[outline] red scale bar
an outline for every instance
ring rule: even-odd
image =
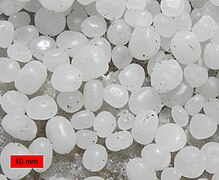
[[[11,155],[10,160],[10,168],[43,168],[43,155]]]

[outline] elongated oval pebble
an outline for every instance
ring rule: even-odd
[[[12,43],[12,39],[14,35],[14,28],[12,24],[13,23],[11,23],[7,21],[0,21],[0,37],[1,35],[0,46],[2,48],[6,48]]]
[[[2,126],[6,132],[16,139],[27,141],[31,141],[36,137],[37,131],[37,127],[35,122],[31,119],[25,115],[17,112],[15,113],[10,113],[5,116],[2,120]]]
[[[77,141],[76,142],[77,146],[81,148],[82,149],[86,149],[97,142],[98,138],[95,132],[90,130],[80,130],[76,132],[76,137]]]
[[[114,152],[126,149],[132,145],[133,141],[133,139],[131,133],[128,131],[119,131],[117,132],[112,134],[107,137],[105,143],[106,143],[106,147],[111,151],[115,151]]]
[[[15,86],[18,91],[19,89],[19,91],[29,95],[34,93],[38,91],[45,81],[47,77],[47,72],[46,68],[41,62],[37,61],[31,61],[25,65],[19,72],[15,79]]]
[[[189,120],[189,117],[186,111],[183,107],[179,105],[174,105],[176,106],[173,106],[171,110],[171,114],[175,123],[178,125],[182,127],[184,127],[188,124]]]
[[[80,111],[72,115],[71,120],[70,119],[73,128],[77,130],[90,128],[91,126],[92,128],[95,117],[94,113],[88,110],[84,110]]]
[[[34,155],[34,154],[39,155],[43,155],[44,162],[43,165],[44,165],[43,168],[32,168],[37,172],[43,172],[47,170],[51,165],[52,164],[53,152],[53,148],[51,143],[47,138],[41,137],[36,139],[30,144],[29,149],[30,153]]]
[[[219,123],[219,100],[216,98],[211,98],[213,99],[209,99],[204,105],[203,109],[205,114],[214,119],[217,123],[218,125]]]
[[[37,96],[33,98],[27,103],[26,108],[27,115],[31,118],[35,120],[47,120],[55,116],[58,110],[57,104],[56,103],[54,99],[47,95],[43,95],[41,96]]]
[[[210,43],[208,43],[205,48],[204,53],[204,62],[206,65],[208,67],[212,69],[217,70],[219,69],[219,64],[217,60],[219,56],[219,47],[218,43],[212,42]]]
[[[69,153],[74,149],[76,142],[76,135],[74,130],[69,120],[64,117],[60,116],[55,116],[47,122],[46,127],[46,137],[49,139],[53,146],[54,151],[59,154],[65,154]],[[63,143],[64,142],[66,143]]]
[[[97,144],[96,145],[92,145],[86,149],[83,155],[82,161],[85,168],[90,171],[92,172],[96,172],[101,170],[102,169],[103,169],[106,164],[108,156],[107,152],[104,146]]]
[[[30,155],[30,151],[24,146],[22,144],[16,143],[8,143],[3,149],[0,156],[1,166],[3,172],[8,178],[13,179],[21,179],[25,177],[30,172],[32,168],[10,168],[10,162],[9,160],[11,155]]]
[[[97,135],[102,138],[104,138],[110,135],[115,130],[116,124],[116,120],[114,116],[109,112],[105,111],[103,111],[99,113],[94,120],[93,124],[94,128],[94,131],[96,131]]]
[[[138,113],[134,122],[133,125],[131,132],[133,139],[140,144],[146,145],[152,142],[155,136],[158,126],[158,118],[157,113],[151,110],[143,110]]]

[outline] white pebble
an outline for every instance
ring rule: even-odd
[[[106,146],[109,150],[114,152],[126,149],[132,145],[133,141],[133,139],[131,133],[128,131],[120,131],[116,132],[112,134],[107,137],[105,142]]]
[[[134,122],[133,125],[131,132],[132,136],[137,143],[145,145],[151,143],[153,140],[155,136],[158,126],[158,118],[157,113],[151,110],[143,110],[138,113]]]
[[[73,129],[71,124],[67,118],[60,116],[55,116],[47,122],[46,127],[46,137],[49,139],[53,146],[53,149],[56,153],[61,154],[66,154],[71,152],[75,146],[76,142],[76,135],[74,129]]]
[[[187,125],[189,121],[189,117],[186,111],[183,107],[179,105],[174,105],[176,106],[173,106],[171,110],[171,114],[175,123],[180,126],[183,127],[187,126]]]
[[[168,168],[167,168],[162,171],[161,176],[161,180],[180,180],[181,176],[181,174],[174,168],[170,168],[172,167]]]
[[[119,129],[124,130],[126,130],[131,129],[135,120],[135,116],[132,114],[128,112],[121,114],[118,119],[118,125]]]
[[[199,113],[203,107],[205,103],[205,99],[199,94],[197,94],[195,95],[188,100],[185,105],[185,109],[190,116],[194,116],[194,115]]]
[[[2,120],[2,126],[6,132],[12,136],[13,137],[20,140],[27,141],[31,141],[36,137],[37,131],[37,127],[34,121],[25,115],[18,112],[13,112],[15,113],[10,113],[5,116]]]
[[[97,135],[102,138],[108,137],[115,129],[116,125],[116,120],[114,116],[113,117],[112,113],[105,111],[103,111],[99,113],[95,118],[93,122],[94,130],[95,132],[96,130]]]
[[[156,133],[155,140],[156,143],[163,146],[169,150],[171,152],[175,152],[181,149],[185,146],[186,142],[186,135],[184,130],[179,126],[175,124],[171,123],[167,123],[159,127]]]
[[[176,158],[175,156],[174,165],[175,167],[182,175],[183,176],[190,179],[191,178],[196,178],[200,176],[204,171],[205,163],[205,157],[203,153],[197,148],[193,146],[188,146],[186,147],[185,147],[177,153]]]
[[[77,139],[76,143],[78,147],[82,149],[86,149],[97,142],[98,138],[95,132],[90,130],[80,130],[76,132],[76,139]]]
[[[29,0],[31,1],[27,1],[25,4],[24,9],[30,12],[36,13],[42,6],[40,2],[39,1],[35,1]]]
[[[0,47],[2,48],[6,48],[11,45],[14,34],[14,28],[11,22],[7,21],[0,21],[0,38],[1,36],[0,43]],[[4,0],[6,1],[8,0]]]
[[[127,0],[127,1],[126,5],[127,9],[144,9],[145,8],[147,4],[147,0]]]
[[[25,3],[17,0],[3,0],[1,3],[1,10],[2,10],[4,14],[8,16],[16,13],[20,11],[25,5]]]
[[[33,154],[40,155],[38,154],[43,155],[44,163],[44,164],[43,168],[34,168],[33,167],[34,171],[39,172],[43,172],[47,170],[51,165],[52,164],[53,152],[53,148],[51,143],[47,138],[41,137],[36,139],[30,144],[29,149],[30,153]]]
[[[195,139],[201,140],[202,139],[206,139],[212,136],[216,133],[217,129],[217,122],[213,119],[203,114],[197,114],[193,116],[190,122],[190,131],[192,135]]]
[[[83,155],[82,161],[85,168],[90,171],[92,172],[96,172],[101,170],[102,169],[103,169],[107,162],[108,155],[106,150],[104,146],[97,144],[96,145],[92,145],[86,149]]]
[[[51,83],[53,87],[57,90],[61,92],[71,92],[75,91],[79,89],[82,83],[82,74],[80,70],[72,64],[64,63],[57,66],[52,75],[51,79]]]
[[[161,0],[161,9],[163,13],[167,16],[174,17],[178,16],[183,13],[185,2],[184,4],[184,0]]]
[[[8,21],[12,23],[15,29],[16,28],[21,27],[27,25],[31,24],[30,23],[30,15],[26,12],[21,11],[21,12],[16,13],[9,16]]]
[[[15,86],[19,91],[24,93],[27,94],[32,94],[38,91],[45,81],[47,77],[47,72],[46,68],[41,62],[37,61],[30,61],[20,70],[15,79]]]
[[[204,53],[204,61],[207,67],[209,67],[211,69],[218,70],[219,68],[219,63],[217,59],[219,58],[219,46],[217,42],[210,42],[212,43],[208,43],[205,48]]]
[[[205,114],[214,119],[219,125],[219,118],[218,120],[219,114],[219,100],[216,98],[212,98],[210,99],[204,104],[204,108],[203,109]]]

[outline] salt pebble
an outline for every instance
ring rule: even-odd
[[[208,43],[205,48],[204,53],[204,61],[207,67],[209,67],[211,69],[218,70],[219,68],[219,64],[217,60],[219,56],[219,47],[218,43],[214,42],[210,42],[212,43]]]
[[[30,15],[26,12],[22,11],[17,13],[16,13],[9,16],[8,21],[12,23],[15,29],[16,28],[21,27],[27,25],[31,24],[30,23]]]
[[[126,5],[127,9],[144,9],[145,8],[147,4],[147,0],[127,0],[127,1]]]
[[[14,28],[11,22],[7,21],[0,21],[0,36],[1,38],[0,43],[0,47],[2,48],[6,48],[11,45],[14,34]],[[4,0],[6,1],[8,0]]]
[[[113,117],[112,113],[105,111],[103,111],[99,113],[95,118],[93,122],[94,130],[95,132],[96,130],[97,135],[102,138],[108,137],[115,129],[116,125],[116,120],[114,116]]]
[[[58,110],[58,108],[56,103],[54,99],[47,95],[44,95],[40,96],[36,96],[28,101],[27,106],[26,104],[26,109],[27,115],[31,118],[35,120],[47,120],[55,116]]]
[[[199,94],[197,94],[195,95],[188,100],[185,105],[185,109],[190,116],[194,116],[194,115],[199,113],[203,107],[205,103],[205,99]]]
[[[203,109],[205,114],[210,117],[213,118],[219,125],[219,100],[216,98],[212,98],[208,100],[204,105]]]
[[[73,129],[71,124],[67,118],[60,116],[56,116],[52,118],[47,122],[45,130],[46,130],[46,137],[49,139],[53,146],[53,149],[56,153],[61,154],[66,154],[71,152],[75,146],[76,142],[76,135],[74,129]],[[63,143],[64,142],[66,143]]]
[[[111,151],[115,151],[114,152],[126,149],[131,146],[132,142],[133,144],[133,139],[131,133],[128,131],[119,131],[117,132],[116,132],[112,134],[107,137],[105,143],[106,143],[106,147]]]
[[[76,113],[72,116],[70,122],[71,120],[72,127],[77,130],[90,128],[91,126],[92,128],[95,117],[94,113],[90,111],[86,110],[81,110],[83,111],[80,111]]]
[[[82,149],[86,149],[97,142],[98,138],[95,132],[90,130],[80,130],[76,132],[76,139],[77,139],[76,143],[78,147]]]
[[[1,3],[1,10],[2,10],[4,14],[8,16],[19,12],[25,5],[25,3],[17,0],[3,0]]]
[[[37,131],[37,127],[34,121],[25,115],[21,113],[17,112],[13,112],[6,115],[2,120],[2,126],[6,132],[12,136],[13,137],[20,140],[27,141],[31,141],[36,137]]]
[[[187,125],[189,121],[189,117],[186,111],[183,107],[179,105],[174,105],[176,106],[173,106],[171,110],[171,114],[175,123],[180,126],[183,127],[187,126]]]
[[[182,175],[183,176],[187,178],[196,178],[200,176],[204,171],[205,163],[205,157],[203,153],[197,148],[193,146],[188,146],[186,147],[185,147],[177,153],[174,161],[174,165],[175,167]]]
[[[131,132],[133,138],[137,143],[145,145],[151,143],[153,140],[155,136],[158,126],[158,118],[157,113],[151,110],[143,110],[138,113],[133,124],[133,126]]]
[[[93,145],[87,148],[84,153],[82,159],[83,164],[86,169],[92,172],[96,172],[101,170],[102,169],[103,169],[107,162],[108,155],[106,150],[104,146],[97,144],[95,145]]]
[[[212,136],[216,133],[217,129],[217,122],[213,119],[203,114],[197,114],[192,117],[189,128],[191,133],[194,138],[199,140],[202,139],[206,139]]]
[[[132,114],[128,112],[121,114],[118,119],[118,127],[122,130],[126,130],[131,129],[135,120],[135,116]]]
[[[66,112],[70,113],[74,113],[80,110],[83,106],[83,94],[78,90],[77,90],[73,92],[62,92],[58,94],[57,99],[58,100],[56,100],[59,107]]]
[[[51,143],[47,138],[41,137],[36,139],[30,144],[29,149],[30,153],[34,155],[34,154],[39,155],[43,155],[44,162],[43,165],[44,165],[43,168],[32,168],[37,172],[43,172],[47,170],[50,167],[52,163],[53,153],[53,148]]]
[[[181,149],[185,146],[186,142],[186,135],[184,130],[178,125],[172,123],[168,123],[159,127],[156,133],[155,137],[155,141],[156,143],[165,147],[171,152],[175,152]]]
[[[181,174],[174,168],[170,168],[172,167],[168,168],[167,168],[162,171],[161,176],[161,180],[180,180],[181,176]]]
[[[25,4],[24,9],[30,12],[36,13],[42,6],[40,2],[39,1],[35,1],[29,0],[31,1],[27,1]]]
[[[185,3],[184,5],[184,0],[176,0],[172,1],[168,0],[161,0],[161,4],[160,4],[162,12],[167,16],[174,17],[179,16],[182,12],[183,14],[184,7]]]

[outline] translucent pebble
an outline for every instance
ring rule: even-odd
[[[175,152],[181,149],[185,146],[186,142],[186,135],[184,130],[178,125],[172,123],[168,123],[159,127],[156,133],[155,140],[156,143],[163,146],[169,150],[171,152]]]
[[[0,48],[6,48],[11,45],[14,34],[14,28],[12,23],[8,21],[0,21],[0,38],[1,36],[0,43]],[[4,0],[6,1],[8,0]]]
[[[109,20],[113,20],[121,18],[125,10],[126,6],[126,0],[96,0],[96,8],[99,14],[103,16],[105,18]]]
[[[34,121],[25,115],[21,113],[17,112],[13,112],[6,115],[2,120],[2,126],[5,131],[13,137],[17,139],[27,141],[31,141],[36,137],[37,131],[37,127]]]
[[[53,49],[48,51],[47,51],[44,56],[43,59],[43,63],[49,71],[54,72],[55,68],[61,64],[66,63],[70,63],[70,60],[68,55],[67,52],[61,49]]]
[[[194,138],[199,140],[202,139],[206,139],[214,135],[217,129],[217,122],[213,119],[208,116],[207,116],[203,114],[197,114],[193,116],[190,123],[190,131],[192,135]]]
[[[126,105],[129,99],[129,95],[127,90],[124,86],[117,84],[109,84],[111,85],[107,85],[104,89],[104,100],[110,105],[115,108],[120,108]]]
[[[132,56],[129,51],[129,49],[125,46],[115,46],[112,51],[112,61],[115,66],[119,69],[123,69],[130,64],[132,60]]]
[[[209,99],[204,105],[204,108],[203,109],[205,114],[212,118],[219,124],[219,100],[216,98],[211,98],[213,99]]]
[[[120,19],[118,20],[116,20],[112,22],[108,28],[107,33],[107,37],[110,42],[114,45],[123,45],[127,44],[130,39],[132,31],[131,28],[124,20]]]
[[[16,89],[23,93],[28,94],[32,94],[38,91],[45,81],[47,77],[47,72],[46,68],[41,62],[37,61],[30,61],[20,70],[15,79],[15,85]]]
[[[70,119],[73,128],[77,130],[90,128],[91,126],[92,128],[95,117],[94,113],[88,110],[84,110],[80,111],[72,115],[71,120]]]
[[[187,126],[187,125],[189,121],[189,117],[186,111],[183,107],[179,105],[174,105],[176,106],[173,106],[171,110],[171,114],[175,123],[180,126],[183,127]]]
[[[133,158],[127,163],[126,168],[126,173],[129,179],[130,180],[141,180],[145,179],[146,176],[147,178],[147,180],[152,180],[156,179],[156,175],[154,170],[152,166],[151,166],[145,161],[141,158]]]
[[[217,24],[217,29],[215,34],[210,38],[211,42],[215,42],[219,43],[219,21]]]
[[[178,16],[183,12],[185,3],[184,4],[184,0],[161,0],[161,9],[163,13],[167,16],[174,17]]]
[[[122,86],[126,87],[129,91],[134,91],[138,89],[142,86],[145,79],[145,73],[144,69],[140,65],[133,63],[123,68],[125,69],[121,71],[119,75],[119,80]]]
[[[8,19],[8,21],[12,23],[15,29],[16,28],[23,26],[31,24],[30,23],[30,15],[26,12],[20,11],[22,12],[19,12],[15,14],[10,15]]]
[[[146,7],[147,1],[148,0],[127,0],[127,1],[126,5],[127,9],[144,9]]]
[[[93,79],[94,80],[91,80],[87,81],[84,87],[84,92],[83,90],[84,98],[84,107],[88,110],[92,111],[96,111],[101,108],[101,107],[103,103],[103,95],[104,89],[101,81]]]
[[[191,31],[192,27],[192,21],[190,15],[186,12],[183,13],[179,16],[175,17],[176,27],[177,32],[184,31]]]
[[[72,64],[64,63],[56,67],[51,78],[51,83],[53,87],[57,90],[61,92],[71,92],[75,91],[79,89],[82,83],[82,74],[80,70]]]
[[[190,116],[194,116],[194,115],[199,113],[203,107],[205,103],[205,99],[199,94],[197,94],[195,95],[187,101],[185,105],[185,109]]]
[[[108,150],[109,148],[109,150],[114,152],[126,149],[132,145],[133,141],[133,139],[131,133],[128,131],[119,131],[117,132],[116,132],[112,134],[107,137],[105,143]]]
[[[184,76],[188,83],[193,87],[198,87],[206,83],[208,79],[208,71],[207,69],[196,64],[188,64],[184,69]]]
[[[56,45],[55,40],[48,36],[41,36],[36,38],[31,42],[29,47],[31,51],[33,56],[38,59],[42,61],[44,56],[46,52],[52,49],[56,49],[57,48]]]
[[[171,159],[171,155],[169,151],[164,147],[160,145],[151,143],[153,144],[146,145],[142,150],[141,153],[141,157],[150,165],[157,171],[163,170],[164,169],[168,167],[170,163]]]
[[[77,139],[76,143],[78,147],[82,149],[86,149],[97,142],[98,138],[95,132],[90,130],[80,130],[76,132],[76,139]]]
[[[26,109],[27,115],[31,118],[35,120],[47,120],[53,117],[57,114],[58,108],[56,103],[54,99],[47,95],[44,95],[40,96],[36,96],[28,101],[27,106],[26,104]]]
[[[187,31],[180,31],[174,35],[171,41],[171,51],[177,60],[182,64],[191,64],[197,61],[199,58],[201,54],[201,47],[199,41],[197,37],[194,33]],[[184,53],[185,52],[187,53]]]
[[[184,8],[183,12],[186,13],[190,14],[192,9],[191,6],[190,1],[188,0],[184,0]]]
[[[162,103],[168,107],[172,108],[175,105],[179,105],[183,106],[192,96],[194,91],[192,87],[184,80],[183,80],[181,84],[176,88],[169,92],[160,94],[161,99]]]
[[[18,12],[25,6],[25,3],[17,0],[3,0],[1,4],[1,9],[5,15],[9,16]]]
[[[210,42],[212,43],[208,43],[205,48],[204,53],[204,61],[207,66],[208,67],[212,69],[217,70],[219,69],[219,63],[217,59],[219,58],[219,44],[214,42]]]
[[[70,30],[73,31],[81,32],[81,25],[82,21],[84,21],[88,16],[86,12],[81,8],[77,9],[76,9],[70,12],[67,17],[67,25]]]
[[[63,12],[65,11],[73,4],[74,0],[54,0],[56,1],[52,0],[39,0],[39,1],[42,5],[43,6],[48,9],[55,12]]]
[[[147,4],[146,5],[145,10],[149,11],[152,15],[153,17],[157,14],[161,12],[160,5],[161,4],[157,1],[151,0],[147,0]]]
[[[64,29],[66,25],[66,20],[64,14],[65,13],[56,13],[47,9],[42,7],[37,11],[35,16],[34,19],[35,25],[37,29],[40,33],[44,35],[55,36],[62,32]]]
[[[25,26],[23,26],[16,29],[14,33],[13,42],[16,43],[20,43],[25,45],[29,47],[30,42],[32,42],[32,40],[38,37],[39,37],[39,33],[37,29],[36,30],[35,26],[29,25]]]
[[[176,32],[176,25],[175,20],[171,17],[166,16],[162,13],[158,13],[160,14],[155,15],[154,20],[154,25],[159,34],[163,37],[168,38],[172,37]]]
[[[1,167],[3,172],[8,178],[13,179],[20,179],[24,178],[27,174],[29,174],[32,168],[10,168],[10,160],[9,162],[10,156],[15,154],[17,155],[21,155],[25,154],[26,155],[30,155],[30,151],[24,146],[22,144],[16,143],[8,143],[3,149],[1,153],[0,159],[1,163]]]
[[[84,100],[82,93],[78,90],[77,90],[73,92],[62,92],[58,94],[57,99],[57,103],[60,108],[66,112],[71,113],[77,112],[78,111],[82,108],[84,103],[83,102],[83,98]]]
[[[47,122],[46,127],[46,137],[49,139],[53,146],[53,149],[56,153],[61,154],[66,154],[71,152],[75,146],[76,142],[76,135],[74,129],[73,129],[71,124],[67,118],[60,116],[55,116]]]
[[[34,168],[33,167],[34,171],[39,172],[43,172],[47,170],[51,165],[53,156],[53,148],[51,143],[47,138],[41,137],[36,139],[30,144],[29,149],[29,151],[32,153],[30,154],[43,155],[44,161],[44,167],[42,168]]]
[[[1,98],[1,106],[3,110],[7,113],[15,112],[19,112],[24,113],[26,105],[28,101],[28,97],[24,94],[18,91],[11,90],[13,91],[9,91],[4,94],[3,95]]]
[[[29,0],[31,1],[27,1],[25,4],[24,9],[30,12],[36,13],[42,6],[40,2],[37,0],[38,1]]]
[[[204,4],[208,1],[206,0],[191,0],[191,3],[192,7],[196,8],[200,8],[204,6]]]
[[[13,82],[17,76],[20,71],[20,66],[15,60],[7,58],[2,57],[1,59],[0,57],[0,81],[5,82]]]
[[[174,89],[181,83],[183,78],[183,73],[180,64],[175,60],[171,59],[171,60],[160,61],[160,62],[156,64],[151,74],[151,86],[159,93],[165,93],[170,91]]]
[[[103,49],[105,53],[108,58],[108,62],[112,61],[111,60],[111,45],[108,40],[102,37],[98,37],[91,39],[89,42],[89,44],[94,45]]]
[[[24,45],[19,43],[15,43],[15,44],[10,45],[7,50],[7,53],[10,58],[20,62],[24,62],[25,63],[31,60],[32,58],[32,54],[30,50],[27,46]]]
[[[205,157],[203,153],[197,148],[193,146],[189,146],[185,147],[177,153],[177,154],[174,161],[174,165],[175,167],[182,175],[183,176],[187,178],[196,178],[200,176],[204,171],[205,163]]]
[[[63,49],[68,53],[70,57],[74,57],[75,53],[77,52],[88,43],[88,40],[86,36],[81,33],[72,31],[65,31],[61,33],[57,36],[56,42],[57,46],[61,49]]]
[[[97,176],[91,176],[84,179],[85,180],[105,180],[101,177]]]
[[[191,15],[191,19],[193,24],[194,24],[200,20],[202,16],[202,12],[201,8],[196,8],[192,10]]]
[[[130,110],[133,114],[136,114],[141,111],[146,109],[150,110],[154,110],[155,112],[159,113],[161,109],[161,100],[159,95],[153,88],[149,87],[143,87],[137,90],[132,93],[129,99],[129,103],[128,103]]]
[[[214,98],[218,96],[219,96],[219,79],[215,77],[209,77],[207,82],[201,86],[196,89],[198,93],[202,95],[205,99],[206,100],[211,99],[209,98]]]
[[[200,42],[203,42],[209,39],[215,34],[217,29],[217,25],[215,21],[211,16],[207,15],[203,16],[202,16],[200,20],[195,24],[194,25],[192,29],[192,32],[197,35],[198,38]]]
[[[114,116],[109,112],[105,111],[103,111],[99,113],[94,120],[93,124],[94,128],[94,131],[96,131],[97,135],[102,138],[108,137],[115,129],[116,125],[116,120]]]
[[[205,144],[204,144],[201,149],[202,153],[206,156],[205,165],[205,170],[210,173],[213,174],[218,172],[219,160],[219,144],[214,142],[209,142]]]
[[[160,40],[161,42],[160,36],[156,30],[152,27],[139,27],[135,28],[131,36],[129,43],[129,49],[133,57],[134,57],[139,60],[146,60],[150,58],[155,55],[158,51],[160,47]]]
[[[167,168],[162,171],[161,176],[161,180],[180,180],[181,176],[181,174],[174,168],[170,168],[172,167],[168,168]]]
[[[150,12],[143,10],[129,9],[131,10],[126,11],[124,15],[125,22],[129,25],[133,27],[143,27],[150,26],[152,24],[153,20],[153,18]]]
[[[107,26],[106,22],[103,17],[96,15],[92,15],[94,16],[91,16],[85,19],[81,24],[81,30],[83,33],[85,35],[90,38],[97,37],[99,37],[103,35],[107,31],[107,27],[105,26]]]
[[[99,15],[98,11],[97,13],[96,5],[96,1],[89,4],[90,5],[85,5],[84,8],[87,14],[91,16],[94,15]]]
[[[88,147],[85,151],[83,155],[82,162],[85,168],[90,171],[92,172],[96,172],[101,170],[102,169],[103,169],[106,164],[108,156],[107,152],[104,146],[103,146],[99,144],[95,144]]]
[[[210,15],[217,23],[219,20],[219,7],[214,5],[214,4],[209,1],[205,1],[204,4],[204,6],[202,8],[202,14],[205,15]]]
[[[126,130],[131,129],[135,120],[135,116],[132,114],[128,112],[121,114],[118,119],[118,125],[119,129],[124,130]]]
[[[143,110],[138,113],[134,122],[133,125],[131,132],[132,136],[137,143],[145,145],[151,143],[153,140],[158,127],[158,118],[157,113],[151,110]]]
[[[92,79],[97,78],[106,73],[108,69],[108,59],[106,55],[106,54],[102,48],[92,45],[88,45],[84,47],[77,52],[73,59],[73,65],[75,65],[81,72],[83,76],[83,81],[87,81]]]

